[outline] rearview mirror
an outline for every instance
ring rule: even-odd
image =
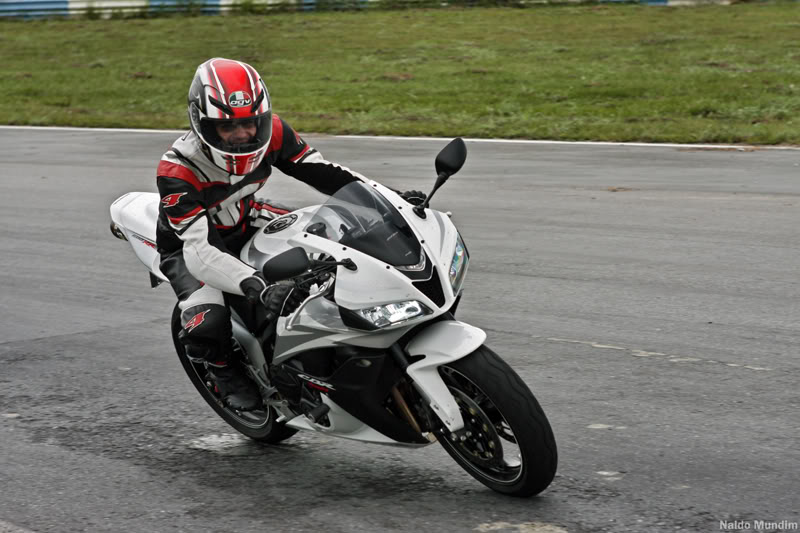
[[[462,167],[466,159],[467,152],[465,142],[460,138],[456,138],[443,148],[437,156],[435,162],[436,173],[440,176],[444,175],[448,177],[459,171]]]
[[[310,268],[310,262],[308,256],[303,248],[299,247],[295,247],[279,254],[267,261],[262,268],[262,272],[266,280],[272,283],[298,276],[306,271]]]

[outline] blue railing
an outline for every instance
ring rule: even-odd
[[[69,15],[69,0],[0,0],[0,16],[43,16],[47,15],[56,16],[64,16]]]
[[[355,9],[371,7],[427,6],[451,4],[468,5],[505,5],[524,6],[525,4],[538,5],[545,3],[579,3],[580,0],[392,0],[0,0],[0,17],[56,17],[75,16],[108,17],[116,15],[150,15],[159,13],[188,12],[210,14],[239,10],[256,11],[285,10],[308,11],[326,9]],[[731,0],[599,0],[603,2],[625,2],[658,5],[665,5],[695,3],[707,3],[728,4]]]

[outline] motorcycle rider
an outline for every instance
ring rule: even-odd
[[[318,151],[310,146],[283,120],[273,113],[266,85],[253,66],[237,61],[214,57],[197,68],[189,90],[188,107],[191,130],[178,139],[162,157],[157,169],[157,186],[161,197],[157,229],[157,245],[161,258],[160,269],[169,280],[179,300],[182,329],[179,336],[190,359],[204,362],[210,369],[221,397],[232,409],[251,410],[263,405],[256,386],[234,358],[230,313],[222,293],[245,296],[250,302],[261,302],[275,318],[292,313],[308,295],[291,284],[269,284],[259,272],[238,259],[241,248],[258,229],[288,211],[256,199],[254,194],[265,185],[273,167],[329,196],[350,182],[367,179],[350,169],[325,160]],[[417,190],[400,194],[410,203],[421,204],[426,196]]]

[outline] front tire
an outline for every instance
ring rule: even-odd
[[[460,408],[466,426],[455,435],[445,431],[438,440],[456,462],[477,480],[495,491],[512,496],[527,497],[537,494],[547,488],[555,476],[557,465],[557,448],[551,427],[539,403],[521,378],[496,354],[484,345],[465,357],[440,368],[440,373]]]
[[[181,328],[179,308],[176,304],[172,318],[172,332],[173,342],[179,359],[190,380],[201,395],[220,417],[238,432],[254,440],[270,444],[276,444],[294,435],[298,430],[276,422],[276,411],[271,407],[266,407],[262,410],[241,412],[228,407],[214,390],[214,386],[207,376],[208,372],[204,364],[192,362],[187,356],[184,345],[178,341],[177,335]]]

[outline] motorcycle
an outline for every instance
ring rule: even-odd
[[[367,442],[419,448],[437,441],[466,472],[488,487],[503,494],[525,497],[541,493],[553,481],[557,464],[557,449],[552,429],[536,398],[518,375],[484,343],[487,333],[455,318],[469,265],[470,253],[448,214],[428,208],[434,193],[464,165],[466,144],[457,137],[438,154],[434,164],[439,177],[423,205],[411,206],[395,192],[375,182],[354,182],[340,189],[323,204],[298,209],[271,221],[242,248],[240,259],[261,271],[269,282],[293,282],[310,294],[288,317],[275,317],[238,295],[225,295],[231,310],[235,357],[260,389],[264,406],[254,411],[237,411],[222,402],[205,365],[189,359],[177,336],[181,326],[177,304],[172,317],[172,335],[178,358],[195,387],[219,416],[240,433],[254,440],[275,445],[302,429]],[[160,272],[155,237],[159,198],[155,193],[131,192],[111,204],[112,234],[129,242],[137,256],[149,270],[153,288],[168,279]]]

